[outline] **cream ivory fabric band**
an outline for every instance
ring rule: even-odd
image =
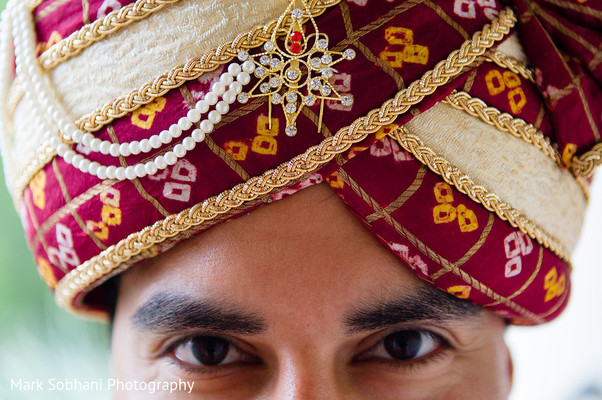
[[[101,40],[74,57],[60,64],[49,73],[55,87],[58,99],[71,114],[73,120],[154,79],[160,74],[227,41],[234,39],[237,35],[254,27],[276,19],[288,5],[288,0],[182,0],[176,4],[171,5],[147,18],[118,31]],[[7,173],[9,185],[14,184],[42,143],[43,137],[31,115],[32,105],[23,97],[13,113],[14,131],[19,133],[12,140],[13,151],[8,153],[28,155],[24,157],[14,157],[9,161],[12,167]],[[11,192],[22,189],[11,187]]]
[[[582,190],[568,171],[559,168],[556,163],[534,146],[497,129],[446,104],[439,103],[425,112],[413,118],[406,126],[411,133],[420,137],[424,144],[432,149],[473,179],[476,183],[484,187],[518,210],[562,244],[569,254],[574,249],[582,224],[586,208],[586,200]]]

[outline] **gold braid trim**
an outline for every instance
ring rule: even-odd
[[[222,45],[194,60],[174,68],[170,72],[159,76],[139,89],[123,95],[111,103],[86,115],[82,116],[76,123],[82,129],[91,132],[97,131],[114,120],[127,114],[152,101],[156,98],[165,95],[169,90],[179,87],[187,81],[198,78],[204,73],[209,72],[230,61],[241,50],[259,46],[269,40],[277,24],[277,19],[266,26],[259,26],[245,34],[240,34],[231,43]],[[18,209],[23,191],[35,174],[56,156],[47,143],[43,143],[36,151],[35,156],[30,159],[17,179],[12,195]],[[311,0],[310,9],[312,16],[318,16],[328,8],[340,2],[342,0]],[[167,0],[157,0],[167,4]],[[82,126],[93,127],[93,129],[87,129]],[[168,0],[174,3],[180,0]],[[287,29],[287,24],[283,29]]]
[[[81,28],[53,45],[39,56],[39,60],[43,69],[50,69],[78,54],[83,50],[114,32],[135,22],[143,19],[162,9],[169,4],[177,3],[180,0],[137,0],[136,2],[111,12],[101,19],[85,25]]]
[[[205,73],[215,70],[220,66],[231,61],[242,50],[246,50],[260,46],[270,39],[273,32],[276,28],[278,20],[274,20],[264,26],[258,26],[249,32],[238,35],[233,41],[221,45],[197,58],[190,60],[184,64],[175,67],[168,72],[157,77],[151,82],[146,83],[140,88],[123,95],[112,102],[93,111],[79,118],[75,123],[78,128],[87,132],[95,132],[114,120],[134,111],[140,107],[151,102],[156,98],[164,95],[171,90],[176,88],[188,81],[196,79]],[[312,18],[320,15],[328,8],[337,4],[342,0],[312,0],[309,4],[309,8]],[[291,21],[290,16],[281,27],[278,35],[286,33]],[[303,22],[310,18],[305,17]]]
[[[560,243],[517,210],[483,187],[474,183],[471,178],[464,174],[460,170],[445,159],[438,155],[431,149],[423,144],[420,138],[410,133],[406,127],[398,127],[388,134],[397,141],[404,149],[414,155],[417,159],[443,178],[449,184],[455,186],[457,190],[467,195],[474,201],[481,204],[488,210],[497,214],[499,218],[509,222],[511,226],[516,227],[536,241],[550,250],[564,261],[569,262],[568,253]]]
[[[542,134],[534,125],[528,123],[520,118],[516,118],[509,114],[502,112],[496,108],[488,106],[485,102],[478,98],[474,98],[465,92],[453,90],[446,98],[443,102],[459,110],[464,111],[470,115],[478,118],[489,125],[496,127],[498,130],[512,134],[513,136],[533,145],[540,150],[556,163],[558,166],[562,167],[561,157],[558,152],[552,145],[549,139]]]
[[[592,149],[579,156],[573,157],[571,161],[571,168],[574,174],[579,177],[588,178],[592,175],[596,167],[602,165],[602,142],[594,145]]]
[[[29,9],[33,12],[37,7],[41,5],[41,3],[45,0],[27,0],[27,2]]]
[[[284,186],[315,170],[331,160],[382,127],[395,121],[395,119],[452,79],[462,74],[464,68],[470,65],[489,48],[504,37],[515,24],[516,19],[511,9],[506,9],[501,11],[497,18],[477,32],[458,49],[450,53],[447,59],[441,61],[431,70],[389,99],[379,108],[371,111],[365,116],[357,119],[350,125],[342,128],[333,136],[310,148],[290,161],[264,173],[204,201],[132,234],[86,261],[63,277],[56,287],[55,296],[57,302],[60,306],[77,313],[73,303],[79,293],[106,280],[114,270],[124,270],[128,261],[157,244],[200,225],[261,196],[270,193],[276,188]]]
[[[517,74],[530,81],[530,82],[534,82],[533,72],[524,64],[515,58],[511,56],[505,54],[501,51],[497,49],[492,49],[487,52],[485,56],[486,60],[494,63],[501,67],[509,70]]]

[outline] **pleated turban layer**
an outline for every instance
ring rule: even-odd
[[[23,93],[19,75],[5,97],[4,159],[9,186],[19,207],[27,237],[43,280],[52,288],[60,305],[75,312],[102,315],[106,302],[102,283],[140,261],[153,256],[218,223],[322,181],[327,182],[370,231],[415,274],[432,285],[487,308],[516,325],[534,325],[554,319],[565,307],[570,293],[570,254],[577,240],[586,207],[589,176],[600,160],[601,98],[600,36],[602,1],[580,3],[518,0],[505,5],[495,0],[416,1],[355,0],[311,0],[307,6],[332,50],[354,49],[357,57],[340,61],[328,80],[333,90],[352,99],[352,104],[326,99],[320,119],[320,102],[302,108],[296,121],[297,135],[285,135],[287,121],[281,105],[268,112],[268,97],[256,97],[243,104],[235,102],[207,138],[166,169],[132,180],[103,179],[78,170],[50,150],[30,114],[36,93]],[[167,129],[202,99],[241,50],[260,54],[288,1],[173,1],[43,0],[34,10],[41,67],[79,128],[111,143],[139,141]],[[174,148],[175,141],[147,154],[114,157],[91,151],[87,144],[72,145],[75,152],[101,164],[122,167],[149,160]],[[261,80],[253,75],[251,85]]]

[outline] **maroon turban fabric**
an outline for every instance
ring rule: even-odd
[[[602,1],[568,2],[550,0],[501,2],[492,0],[419,1],[352,0],[336,2],[314,19],[321,32],[328,35],[330,48],[339,51],[352,47],[357,57],[340,61],[329,81],[338,94],[352,96],[352,106],[326,99],[321,122],[319,102],[303,108],[296,121],[297,133],[293,138],[285,135],[286,120],[282,106],[268,113],[268,97],[254,97],[245,104],[235,103],[207,139],[167,169],[133,180],[101,179],[76,169],[57,156],[41,167],[23,191],[20,200],[24,227],[42,277],[55,292],[60,304],[80,313],[103,313],[106,303],[102,283],[134,264],[166,250],[185,239],[226,220],[320,182],[327,182],[357,218],[412,272],[434,286],[487,308],[516,325],[534,325],[554,319],[565,308],[570,292],[570,263],[558,240],[530,221],[528,212],[510,207],[504,198],[496,203],[481,190],[481,182],[472,185],[460,175],[471,177],[471,171],[455,171],[452,163],[438,163],[425,144],[416,139],[408,125],[440,103],[451,104],[454,99],[478,99],[513,121],[520,120],[547,139],[549,154],[559,162],[555,167],[570,174],[586,188],[588,174],[576,175],[572,163],[600,142],[602,108],[600,60]],[[136,110],[99,125],[94,136],[117,143],[143,140],[168,128],[203,98],[237,53],[224,56],[213,71],[177,85],[163,95],[136,106]],[[37,35],[41,53],[51,44],[94,21],[84,21],[81,0],[44,0],[35,8]],[[73,145],[74,151],[104,165],[126,166],[148,160],[173,148],[174,142],[149,153],[116,158]],[[495,48],[517,35],[530,64],[494,62]],[[105,1],[88,0],[88,15],[96,16]],[[466,119],[484,121],[485,113],[464,114]],[[264,41],[259,40],[250,55],[261,53]],[[492,32],[500,35],[488,43],[483,38]],[[511,133],[500,124],[500,134],[511,138]],[[252,76],[251,86],[260,79]]]

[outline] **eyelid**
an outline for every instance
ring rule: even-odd
[[[261,359],[250,351],[244,349],[238,344],[242,342],[236,338],[232,338],[226,335],[209,332],[196,332],[196,333],[180,336],[166,342],[161,352],[159,357],[167,359],[173,366],[191,374],[204,375],[214,375],[221,371],[235,368],[243,364],[253,364],[260,363]],[[220,364],[211,366],[205,365],[194,365],[186,362],[180,359],[175,356],[175,350],[180,346],[184,345],[189,341],[201,337],[216,337],[228,341],[229,345],[243,356],[255,358],[254,362],[250,360],[244,361],[237,361],[225,364]],[[248,344],[244,347],[253,347]]]
[[[362,360],[362,356],[375,350],[379,346],[384,345],[385,338],[396,333],[406,331],[417,331],[426,334],[439,341],[440,341],[440,347],[451,350],[455,349],[454,343],[450,341],[447,336],[430,327],[420,327],[414,325],[410,326],[398,326],[378,332],[363,340],[363,348],[352,360],[361,362],[369,360]],[[391,359],[381,359],[385,362],[390,362],[394,361],[402,363],[408,363],[420,361],[424,358],[426,359],[434,353],[437,353],[441,350],[436,350],[432,352],[416,359],[401,360]]]

